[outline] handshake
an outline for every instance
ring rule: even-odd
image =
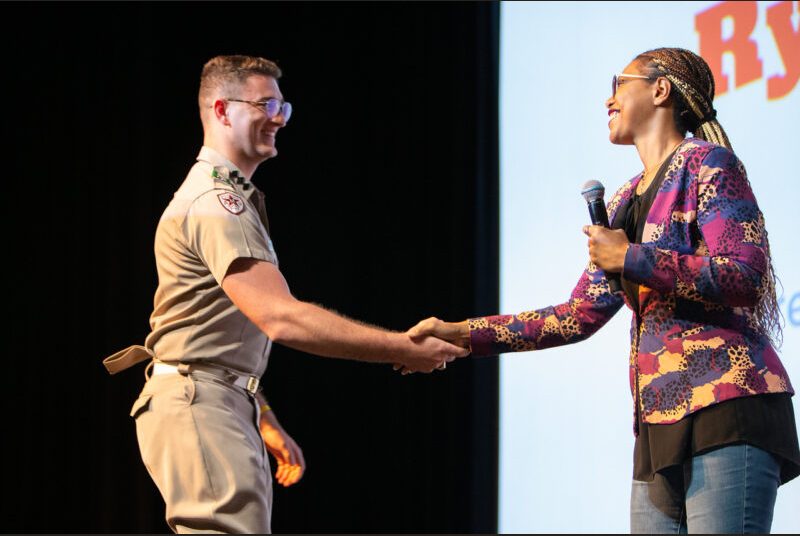
[[[468,321],[454,323],[446,322],[433,317],[423,320],[403,334],[408,338],[403,350],[394,360],[393,369],[399,371],[404,375],[410,374],[414,372],[431,372],[435,370],[444,370],[447,363],[453,361],[457,358],[467,356],[471,351]]]

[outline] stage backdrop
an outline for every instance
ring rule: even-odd
[[[165,534],[164,504],[141,459],[130,410],[144,382],[144,363],[110,378],[101,360],[119,349],[145,341],[157,282],[152,242],[159,218],[195,159],[203,139],[196,98],[201,66],[215,54],[255,54],[275,59],[282,68],[281,91],[295,108],[290,124],[278,134],[279,156],[261,165],[253,180],[265,192],[272,239],[293,295],[371,324],[403,331],[431,314],[454,320],[497,308],[497,76],[499,5],[491,2],[65,2],[0,4],[8,52],[4,57],[7,146],[1,168],[7,184],[3,207],[5,271],[0,404],[3,408],[0,513],[4,533]],[[303,450],[309,470],[295,487],[274,486],[273,532],[309,534],[495,533],[498,359],[461,359],[440,373],[399,376],[390,366],[321,358],[275,344],[263,383],[273,409]]]
[[[800,385],[800,280],[796,206],[800,191],[796,166],[800,119],[798,2],[516,3],[501,4],[501,313],[514,313],[566,301],[588,259],[582,227],[590,219],[579,187],[590,178],[602,181],[609,196],[643,167],[633,146],[613,146],[608,140],[606,101],[612,75],[621,72],[637,53],[661,46],[678,46],[699,52],[715,70],[718,116],[746,170],[767,224],[776,272],[782,282],[781,309],[786,321],[781,356],[796,386]],[[508,354],[501,357],[499,532],[626,532],[629,528],[628,502],[632,467],[632,406],[627,373],[630,312],[626,307],[594,337],[577,345],[531,353]],[[800,532],[800,478],[780,488],[773,526],[774,532]]]

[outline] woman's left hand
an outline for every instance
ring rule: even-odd
[[[589,238],[588,243],[590,258],[593,263],[606,272],[621,273],[624,266],[625,257],[629,244],[627,237],[624,231],[620,229],[612,230],[601,226],[593,225],[588,225],[583,227],[583,231]]]

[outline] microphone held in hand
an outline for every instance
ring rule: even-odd
[[[593,225],[598,225],[606,228],[610,228],[606,207],[603,198],[605,191],[604,187],[601,182],[594,180],[585,182],[580,191],[587,203],[590,216]],[[609,285],[609,289],[613,294],[621,290],[620,276],[617,274],[608,273],[606,274]]]

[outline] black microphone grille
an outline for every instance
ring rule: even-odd
[[[604,187],[600,181],[596,180],[590,180],[583,184],[581,189],[581,193],[584,198],[588,202],[594,201],[603,198],[605,191]]]

